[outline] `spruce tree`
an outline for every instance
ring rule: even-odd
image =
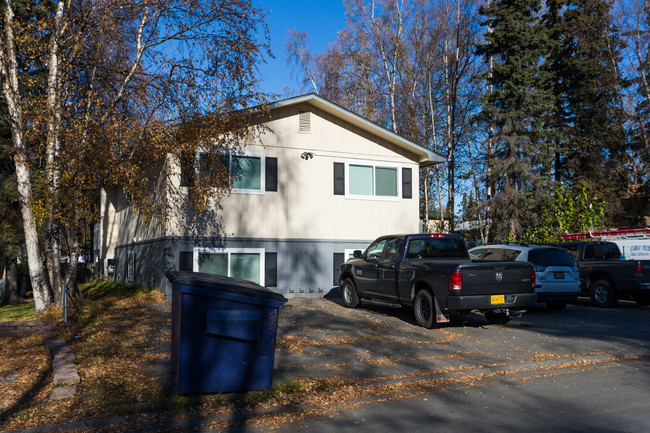
[[[554,106],[554,99],[548,84],[549,72],[542,66],[549,49],[547,31],[538,23],[542,3],[538,0],[496,0],[486,7],[481,8],[480,12],[486,19],[483,24],[488,27],[485,37],[486,43],[476,49],[491,65],[488,71],[478,77],[486,80],[489,89],[484,96],[482,109],[479,118],[488,123],[495,131],[493,142],[494,156],[488,159],[490,177],[487,181],[496,187],[496,193],[489,207],[494,210],[491,221],[504,223],[492,230],[497,238],[516,238],[522,231],[522,226],[533,224],[536,216],[534,200],[545,181],[552,156],[549,150],[549,131],[544,119]]]
[[[626,149],[627,145],[624,126],[624,115],[621,105],[621,91],[623,83],[617,68],[622,44],[617,28],[613,25],[609,3],[604,0],[568,0],[549,2],[551,6],[556,5],[558,16],[549,28],[555,48],[546,63],[553,64],[554,90],[556,99],[554,127],[559,131],[563,142],[558,148],[557,180],[568,180],[573,186],[583,182],[593,192],[597,192],[611,203],[623,194],[627,184],[625,169]]]

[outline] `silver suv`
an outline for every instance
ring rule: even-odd
[[[469,249],[469,256],[474,261],[526,261],[533,264],[536,272],[536,291],[538,302],[544,302],[549,309],[560,310],[564,308],[568,302],[576,299],[580,292],[580,285],[579,272],[571,257],[565,249],[551,246],[519,244],[488,244]]]

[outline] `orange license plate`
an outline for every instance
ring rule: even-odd
[[[501,304],[505,303],[505,299],[504,295],[491,295],[491,304]]]

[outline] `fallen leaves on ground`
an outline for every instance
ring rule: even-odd
[[[51,362],[40,334],[1,340],[3,350],[0,356],[0,376],[18,375],[19,379],[11,383],[11,389],[3,384],[0,393],[0,401],[6,401],[5,407],[0,407],[0,430],[11,430],[99,417],[113,416],[137,411],[139,405],[144,410],[151,410],[164,403],[166,396],[155,380],[144,374],[141,363],[169,357],[168,353],[164,354],[156,353],[151,339],[159,334],[161,329],[168,328],[169,316],[151,308],[155,304],[165,304],[166,298],[159,292],[151,292],[125,298],[109,298],[93,301],[76,300],[78,310],[71,309],[69,326],[62,323],[63,314],[60,307],[53,307],[39,317],[43,321],[57,321],[56,338],[65,340],[75,354],[74,362],[81,379],[75,397],[53,402],[48,401],[52,389]]]
[[[519,381],[538,375],[553,375],[572,368],[594,368],[623,359],[614,355],[590,362],[549,352],[537,352],[531,359],[495,364],[480,364],[484,371],[472,371],[478,366],[471,362],[453,365],[442,363],[436,368],[406,370],[405,374],[373,375],[366,377],[342,377],[338,375],[304,378],[282,383],[271,389],[244,393],[179,396],[163,388],[142,366],[162,361],[169,363],[171,333],[170,304],[160,292],[150,292],[127,297],[109,297],[91,301],[79,301],[71,325],[61,324],[62,310],[53,307],[40,320],[57,321],[57,338],[64,339],[76,355],[75,361],[81,380],[75,397],[55,402],[48,401],[51,384],[49,360],[40,335],[0,339],[0,378],[14,378],[11,392],[0,382],[0,403],[9,402],[9,406],[0,407],[0,430],[12,430],[77,421],[132,415],[110,425],[81,428],[70,432],[127,432],[136,429],[152,430],[162,426],[173,431],[185,431],[182,422],[199,418],[207,420],[202,427],[216,429],[242,423],[272,429],[288,422],[357,407],[365,404],[402,399],[446,390],[480,386],[507,377]],[[345,328],[310,330],[298,323],[289,325],[278,337],[277,349],[291,355],[310,350],[318,352],[325,346],[346,347],[363,344],[368,347],[443,344],[458,338],[466,338],[460,330],[438,330],[433,336],[418,328],[413,328],[408,336],[386,331],[395,318],[388,316],[385,323],[369,328],[367,333],[348,334]],[[335,315],[349,312],[332,303],[309,301],[290,301],[285,307],[311,315],[328,308]],[[362,362],[379,366],[398,364],[405,361],[404,357],[388,355],[384,356],[364,352],[364,359],[350,359],[349,363]],[[454,351],[417,357],[420,353],[412,350],[407,360],[464,360],[466,355]],[[556,360],[565,357],[565,361],[543,370],[538,367],[522,367],[526,361]],[[224,417],[212,422],[212,417]]]
[[[4,419],[19,411],[20,407],[47,399],[52,388],[52,382],[50,370],[50,359],[40,334],[0,338],[0,428]]]

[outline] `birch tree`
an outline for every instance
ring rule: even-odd
[[[25,123],[23,115],[22,99],[19,88],[18,56],[16,42],[16,29],[18,25],[15,21],[15,15],[11,0],[4,0],[2,22],[3,36],[0,47],[0,76],[3,95],[7,108],[8,123],[10,127],[13,145],[12,150],[16,172],[17,184],[25,234],[25,239],[27,258],[36,311],[41,311],[48,307],[52,301],[44,270],[41,249],[39,244],[36,217],[33,210],[34,198],[32,190],[31,170],[28,151],[24,133]]]
[[[38,312],[52,303],[51,290],[56,301],[60,300],[63,280],[59,272],[61,228],[64,223],[74,227],[92,218],[93,192],[105,184],[121,185],[132,198],[135,210],[148,216],[165,217],[151,194],[151,186],[164,167],[161,163],[169,153],[190,152],[208,139],[226,131],[244,131],[249,119],[246,109],[263,102],[255,67],[269,53],[263,12],[247,0],[112,1],[84,2],[70,0],[55,2],[47,13],[36,14],[34,10],[48,5],[33,3],[34,19],[28,23],[15,21],[12,0],[3,0],[3,36],[0,54],[0,67],[3,92],[9,111],[14,156],[24,224],[30,275]],[[34,54],[34,61],[47,65],[48,78],[42,100],[29,100],[20,93],[19,77],[27,72],[17,68],[17,59],[26,54],[16,49],[17,29],[24,35],[42,34],[47,37],[46,49]],[[47,181],[46,195],[35,198],[31,178],[34,157],[42,162]],[[37,228],[37,221],[45,221],[47,272],[43,268]],[[211,150],[228,145],[223,141],[213,140]],[[65,278],[69,282],[75,270],[76,261]],[[224,115],[236,111],[240,115]]]

